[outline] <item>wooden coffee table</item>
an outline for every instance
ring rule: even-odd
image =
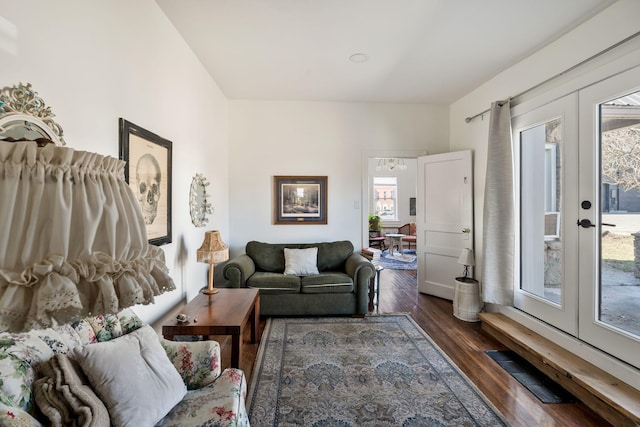
[[[189,335],[204,336],[206,340],[210,335],[231,335],[232,339],[231,356],[231,367],[240,368],[240,360],[243,332],[247,323],[251,322],[251,343],[258,342],[260,307],[259,291],[257,289],[219,288],[219,293],[212,295],[207,295],[200,293],[183,308],[181,312],[189,316],[187,322],[181,323],[174,319],[162,327],[162,333],[165,338],[171,340],[177,335]]]

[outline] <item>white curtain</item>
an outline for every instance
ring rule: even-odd
[[[513,305],[514,212],[513,187],[513,169],[510,100],[495,101],[491,106],[487,156],[487,164],[483,218],[483,261],[482,266],[483,298],[484,302],[505,305]]]
[[[148,245],[145,226],[137,200],[124,179],[124,162],[114,158],[52,145],[39,149],[34,141],[14,142],[0,141],[0,296],[0,330],[19,331],[65,323],[87,315],[114,313],[132,305],[152,303],[154,296],[176,288],[164,263],[164,254],[159,248]]]

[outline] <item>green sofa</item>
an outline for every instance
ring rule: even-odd
[[[260,314],[270,316],[303,315],[365,315],[368,311],[368,292],[369,282],[375,272],[373,265],[359,253],[354,253],[353,244],[349,241],[343,241],[301,244],[275,244],[252,241],[246,245],[245,253],[234,258],[224,266],[223,273],[230,287],[245,287],[260,289]],[[285,275],[285,258],[284,249],[304,249],[317,247],[317,266],[319,274],[305,276]]]

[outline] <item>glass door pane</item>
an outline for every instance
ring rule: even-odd
[[[561,193],[562,162],[560,145],[562,132],[562,119],[554,119],[520,132],[521,174],[521,278],[521,289],[554,303],[560,304],[562,299],[562,240],[560,223],[562,202]]]
[[[515,174],[520,203],[516,212],[516,223],[520,224],[520,232],[516,234],[516,246],[519,250],[520,263],[516,267],[518,283],[514,288],[514,306],[519,309],[568,333],[577,336],[577,287],[577,219],[578,193],[577,171],[578,143],[577,132],[578,128],[576,111],[577,95],[571,94],[514,118],[512,124],[517,173]]]
[[[601,216],[599,260],[600,264],[598,318],[601,322],[632,335],[640,337],[640,91],[599,104],[600,138],[600,168]]]

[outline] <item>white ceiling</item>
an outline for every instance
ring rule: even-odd
[[[228,98],[235,99],[297,100],[450,104],[505,69],[551,42],[612,4],[616,0],[179,0],[156,0]],[[370,59],[363,63],[353,63],[348,58],[355,53],[366,53]]]

